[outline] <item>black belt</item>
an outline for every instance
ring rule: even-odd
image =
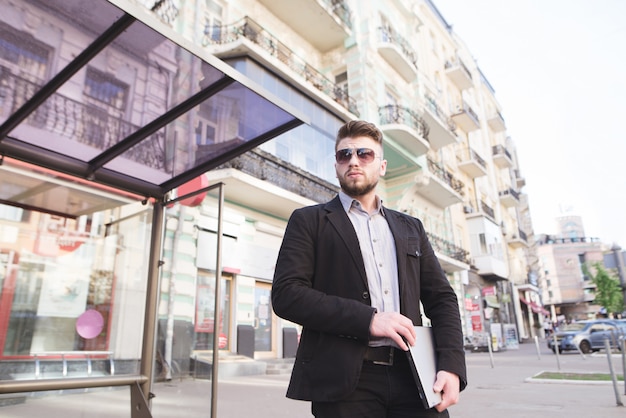
[[[399,349],[394,347],[388,346],[381,346],[379,347],[368,347],[365,353],[364,361],[369,362],[380,365],[392,366],[394,363],[394,357],[397,360],[403,358],[406,354]]]

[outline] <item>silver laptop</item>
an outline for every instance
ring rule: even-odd
[[[415,326],[416,338],[416,342],[407,353],[412,370],[414,376],[419,390],[419,394],[425,408],[429,409],[440,403],[442,399],[441,393],[437,393],[433,391],[433,387],[436,377],[437,370],[436,365],[436,356],[434,346],[434,339],[431,327],[427,327]]]

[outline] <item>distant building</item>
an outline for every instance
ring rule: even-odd
[[[539,279],[542,295],[543,304],[551,308],[552,320],[564,320],[568,321],[594,318],[601,308],[593,303],[595,296],[595,285],[591,282],[591,278],[583,273],[583,265],[597,262],[604,263],[604,253],[607,247],[597,238],[585,237],[581,216],[567,215],[557,218],[557,224],[560,230],[557,235],[542,234],[537,239],[537,254],[539,258],[540,270]]]

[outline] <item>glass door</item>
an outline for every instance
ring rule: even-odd
[[[255,299],[254,312],[255,318],[254,322],[255,334],[255,353],[261,357],[266,357],[272,355],[274,350],[272,342],[273,340],[273,326],[272,310],[270,302],[271,290],[271,285],[268,283],[256,282],[255,289]]]

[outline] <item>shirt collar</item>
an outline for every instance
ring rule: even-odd
[[[353,204],[358,204],[360,207],[360,203],[358,200],[351,197],[341,190],[340,190],[338,195],[342,205],[347,214],[349,212]],[[384,217],[385,216],[382,199],[377,195],[376,197],[377,207],[377,211],[381,213]]]

